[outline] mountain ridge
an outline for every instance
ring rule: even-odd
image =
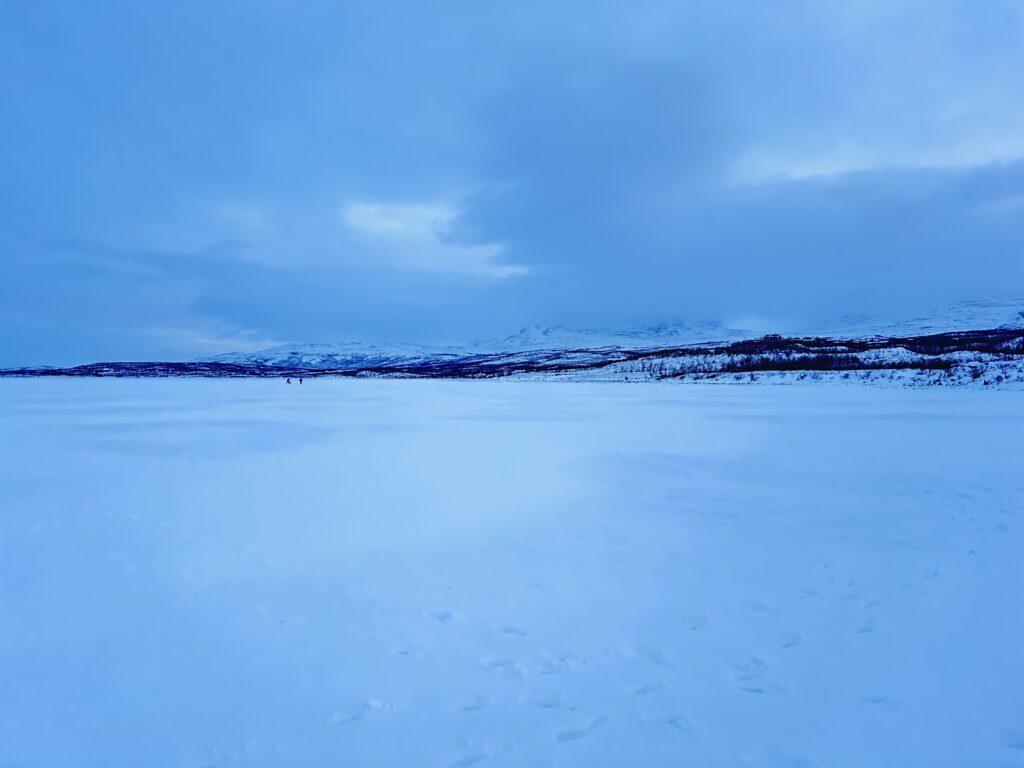
[[[659,323],[618,330],[598,329],[576,329],[559,326],[529,325],[508,336],[495,339],[478,339],[462,345],[437,346],[400,343],[289,343],[250,353],[228,353],[196,359],[196,362],[260,365],[300,368],[333,368],[357,365],[374,366],[499,353],[587,350],[642,350],[726,343],[758,338],[765,333],[730,327],[715,321],[691,322],[673,320]],[[1007,328],[1024,328],[1024,296],[961,301],[910,320],[882,321],[867,315],[849,315],[808,326],[787,336],[843,338],[847,339],[919,336],[959,331]]]

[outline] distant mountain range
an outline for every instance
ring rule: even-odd
[[[290,343],[255,352],[229,353],[200,359],[196,362],[272,365],[292,367],[332,368],[357,364],[374,365],[463,357],[469,355],[524,352],[544,350],[623,349],[648,349],[737,340],[757,337],[753,332],[727,328],[717,323],[686,324],[679,321],[619,331],[571,329],[560,326],[544,327],[532,324],[505,338],[477,340],[458,346],[430,346],[399,343],[386,344],[350,342],[333,343]]]
[[[1024,328],[1024,296],[958,302],[913,319],[891,322],[884,322],[866,315],[844,316],[828,322],[820,323],[807,331],[817,335],[850,338],[859,338],[871,336],[912,336],[943,333],[958,331],[1006,328]]]
[[[543,349],[574,349],[614,347],[624,349],[636,349],[728,341],[754,337],[758,334],[748,330],[726,327],[716,322],[690,323],[674,321],[617,331],[584,329],[572,329],[561,326],[544,327],[537,325],[531,325],[510,336],[501,339],[478,341],[468,345],[473,351],[521,351]]]
[[[764,333],[726,326],[716,322],[689,323],[674,321],[617,331],[532,325],[504,338],[473,341],[461,346],[436,347],[406,344],[364,344],[359,342],[286,344],[255,352],[222,354],[197,361],[248,365],[264,365],[299,368],[303,367],[329,369],[354,366],[374,366],[456,358],[474,355],[539,351],[600,350],[642,350],[725,343],[757,338]],[[1005,328],[1024,328],[1024,297],[960,302],[918,318],[895,322],[883,322],[865,315],[846,316],[810,326],[793,335],[800,337],[815,336],[850,339],[877,337],[906,337],[959,331]]]
[[[107,362],[73,367],[0,370],[4,376],[195,377],[270,377],[455,378],[460,379],[541,377],[583,381],[701,380],[735,382],[771,381],[780,383],[829,378],[894,382],[904,385],[991,385],[1024,388],[1024,298],[963,302],[912,320],[884,324],[864,316],[840,318],[793,335],[761,334],[713,323],[667,323],[621,331],[589,330],[531,326],[503,339],[475,341],[459,347],[432,347],[403,344],[288,344],[253,353],[233,353],[190,362]]]

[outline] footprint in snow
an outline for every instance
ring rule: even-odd
[[[492,757],[504,755],[511,750],[511,746],[507,743],[503,742],[495,744],[486,742],[473,744],[471,742],[470,747],[465,754],[448,763],[446,768],[467,768],[482,762]]]
[[[758,657],[751,657],[748,661],[734,665],[734,678],[739,681],[747,681],[759,679],[763,676],[765,667],[766,666],[764,660]]]
[[[631,695],[636,696],[654,693],[665,689],[669,687],[669,683],[665,681],[659,680],[640,685],[631,690]]]
[[[377,699],[371,699],[348,709],[335,711],[328,719],[328,724],[334,726],[345,725],[359,720],[369,713],[374,712],[392,711],[396,709],[395,705],[387,704]]]
[[[562,673],[570,670],[573,665],[586,665],[586,660],[574,654],[556,654],[544,653],[542,662],[536,670],[542,675],[552,675]]]
[[[758,657],[751,657],[749,661],[734,665],[733,679],[737,682],[739,689],[747,693],[756,694],[762,694],[769,693],[783,695],[788,694],[788,689],[778,684],[766,684],[760,679],[764,676],[766,669],[766,662]]]
[[[636,652],[639,657],[651,664],[668,669],[672,669],[672,664],[666,659],[664,653],[658,649],[643,647],[639,647]]]
[[[473,712],[482,710],[487,706],[488,702],[484,696],[477,694],[471,702],[462,705],[458,708],[464,712]]]
[[[528,632],[516,626],[510,625],[506,625],[501,627],[501,631],[505,634],[511,635],[519,637],[526,637]]]
[[[563,730],[556,735],[556,740],[561,742],[578,740],[587,736],[594,732],[607,718],[603,715],[594,719],[586,727]]]
[[[693,731],[693,723],[686,715],[675,715],[663,720],[662,722],[680,733],[689,733]]]
[[[754,694],[768,694],[784,696],[788,694],[788,688],[777,684],[764,685],[759,683],[754,683],[746,685],[741,685],[740,690],[747,693]]]
[[[438,622],[446,625],[451,623],[454,619],[454,615],[451,611],[445,610],[432,613],[432,617]]]
[[[792,648],[798,645],[802,642],[802,636],[797,633],[787,633],[783,638],[781,645],[781,648],[785,649]]]
[[[896,711],[902,708],[902,702],[898,699],[885,695],[874,695],[864,699],[867,703],[878,706],[883,706],[891,710]]]
[[[761,618],[779,618],[782,612],[777,606],[759,601],[751,604],[751,611],[757,616]]]
[[[366,705],[360,705],[348,710],[344,710],[335,711],[328,719],[328,724],[334,726],[345,725],[356,721],[360,719],[366,714],[367,710]]]
[[[557,693],[552,695],[539,697],[532,700],[532,704],[536,707],[541,709],[548,710],[567,711],[569,712],[576,711],[577,706],[565,703]]]

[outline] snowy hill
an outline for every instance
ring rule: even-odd
[[[736,340],[753,337],[757,334],[747,330],[728,328],[717,322],[689,323],[674,321],[618,331],[610,330],[572,329],[561,326],[544,327],[537,325],[527,326],[515,334],[501,339],[472,342],[468,347],[480,351],[521,351],[543,349],[556,350],[609,348],[630,349],[660,348]]]
[[[321,369],[391,366],[487,354],[528,352],[542,350],[642,350],[665,349],[703,344],[722,344],[756,338],[759,334],[747,330],[727,327],[717,322],[687,322],[674,321],[622,330],[592,329],[573,329],[562,326],[528,326],[507,337],[475,340],[460,346],[437,347],[397,343],[369,344],[356,342],[287,344],[253,353],[230,353],[202,359],[201,362]],[[1024,328],[1024,297],[961,302],[910,320],[887,322],[866,315],[846,316],[808,326],[802,334],[842,339],[919,336],[959,331],[1007,328]]]
[[[406,344],[367,344],[355,342],[341,343],[295,343],[282,345],[252,353],[228,353],[205,359],[201,362],[209,362],[248,365],[263,365],[290,368],[336,368],[356,365],[373,366],[427,360],[435,360],[464,355],[468,350],[461,348],[436,348]]]
[[[200,360],[207,362],[288,367],[335,368],[357,365],[372,366],[426,361],[485,354],[525,352],[543,350],[559,351],[609,349],[656,349],[754,338],[757,334],[744,330],[728,328],[714,322],[688,324],[678,321],[617,331],[586,329],[572,329],[561,326],[528,326],[505,338],[476,340],[461,346],[435,347],[399,343],[389,344],[367,344],[356,342],[328,343],[296,343],[282,345],[252,353],[228,353]]]
[[[945,384],[996,384],[1024,382],[1024,298],[1004,298],[961,302],[910,320],[886,322],[864,315],[842,317],[817,325],[794,337],[765,336],[711,322],[699,323],[671,322],[618,331],[529,326],[506,338],[474,341],[460,347],[435,348],[400,344],[289,344],[253,354],[222,355],[208,362],[236,365],[243,376],[248,366],[336,375],[443,378],[554,377],[578,380],[627,381],[669,379],[752,380],[767,377],[774,382],[820,376]]]
[[[916,336],[970,330],[986,330],[1002,328],[1024,328],[1024,295],[999,298],[958,302],[922,316],[902,321],[888,322],[866,315],[849,315],[818,323],[804,330],[809,334],[843,338],[858,338],[871,336],[894,337]]]

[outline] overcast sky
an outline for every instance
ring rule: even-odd
[[[528,323],[615,327],[671,319],[717,319],[784,328],[854,311],[901,317],[951,301],[1024,290],[1024,2],[993,0],[894,2],[677,0],[288,2],[6,0],[0,17],[0,365],[70,363],[104,359],[183,359],[292,341],[388,340],[442,342],[505,335]]]

